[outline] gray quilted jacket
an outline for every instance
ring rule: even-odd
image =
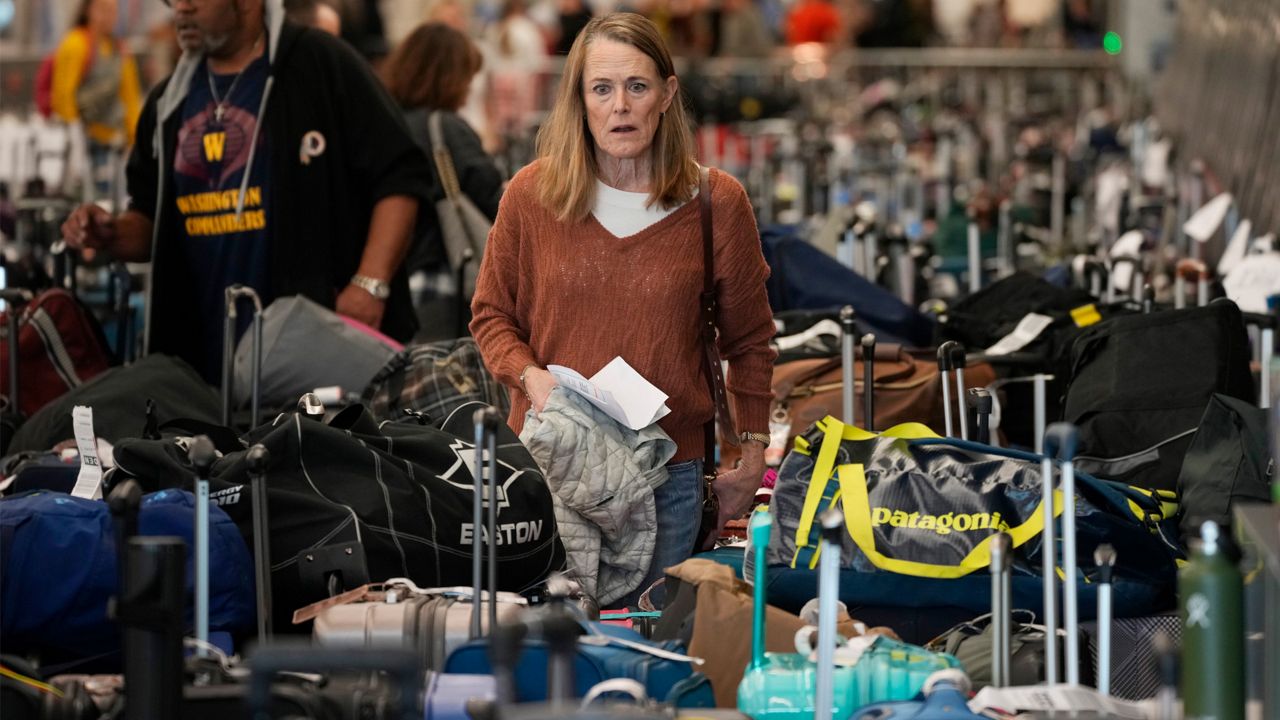
[[[651,563],[656,539],[656,516],[652,490],[669,479],[665,466],[677,450],[674,442],[655,424],[636,432],[618,423],[574,392],[556,387],[541,414],[528,412],[520,438],[542,469],[553,494],[557,526],[567,554],[569,568],[586,591],[604,606],[628,594],[642,581]]]

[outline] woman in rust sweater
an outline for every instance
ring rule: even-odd
[[[566,365],[589,377],[618,355],[669,396],[670,414],[658,423],[678,445],[665,483],[654,491],[659,531],[651,578],[690,555],[696,538],[702,501],[703,427],[715,414],[704,370],[698,312],[703,280],[703,243],[698,200],[699,174],[692,133],[669,52],[656,27],[641,15],[617,13],[594,19],[577,38],[569,54],[555,107],[538,138],[538,160],[517,174],[504,194],[482,263],[474,300],[471,328],[489,370],[513,391],[510,424],[518,434],[530,408],[539,413],[556,383],[546,364]],[[769,270],[763,258],[752,208],[743,188],[733,177],[712,169],[709,173],[720,352],[730,365],[727,382],[743,451],[739,466],[718,476],[713,486],[721,504],[721,523],[747,510],[764,471],[773,352],[768,345],[774,331],[765,285]]]

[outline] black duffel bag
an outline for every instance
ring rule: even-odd
[[[1065,400],[1065,420],[1079,427],[1080,447],[1075,461],[1078,468],[1095,476],[1155,490],[1175,490],[1184,458],[1212,396],[1217,393],[1249,401],[1254,395],[1248,336],[1240,309],[1230,301],[1220,300],[1203,307],[1113,318],[1086,329],[1072,345],[1070,378]]]
[[[177,357],[155,354],[144,357],[132,364],[107,370],[86,383],[66,393],[31,416],[14,434],[8,452],[46,451],[63,442],[74,439],[72,412],[75,406],[81,405],[93,408],[94,429],[96,437],[113,443],[124,438],[142,437],[148,430],[148,425],[161,424],[180,418],[207,423],[219,423],[221,415],[221,401],[217,392],[203,381],[193,368]]]
[[[366,582],[405,576],[423,587],[471,585],[474,411],[485,406],[474,402],[455,411],[438,427],[410,421],[376,423],[362,406],[351,406],[325,424],[296,413],[284,414],[244,438],[250,443],[262,443],[271,454],[266,474],[271,534],[272,612],[277,630],[288,631],[294,610]],[[505,424],[498,427],[499,482],[496,542],[499,589],[516,592],[528,590],[565,565],[565,555],[556,529],[551,492],[533,459]],[[124,440],[115,449],[118,476],[137,478],[147,491],[176,486],[190,489],[194,476],[182,440]],[[210,497],[235,521],[252,548],[252,508],[245,447],[225,448],[212,470]]]

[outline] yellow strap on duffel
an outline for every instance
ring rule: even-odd
[[[792,562],[794,569],[801,548],[808,547],[811,531],[829,479],[837,475],[838,489],[832,499],[833,505],[838,499],[844,510],[846,526],[852,540],[876,567],[885,571],[914,576],[945,579],[961,577],[990,564],[990,537],[984,539],[957,565],[943,565],[896,559],[885,556],[876,549],[872,517],[864,470],[862,464],[847,464],[836,468],[835,463],[842,440],[863,441],[881,437],[908,439],[939,439],[938,435],[920,423],[906,423],[892,427],[879,435],[853,426],[847,426],[836,418],[828,416],[817,424],[823,432],[823,440],[809,485],[795,538],[797,550]],[[1043,504],[1039,503],[1028,521],[1009,530],[1015,548],[1043,532]],[[1055,516],[1061,514],[1063,507],[1061,491],[1055,491]]]
[[[981,540],[958,565],[944,565],[891,558],[877,551],[864,469],[861,464],[849,464],[838,467],[839,484],[846,526],[851,538],[867,558],[879,569],[899,574],[930,578],[947,579],[957,578],[990,566],[990,546],[994,533]],[[1043,528],[1043,504],[1041,503],[1024,523],[1008,530],[1015,548],[1042,533]],[[1060,491],[1055,491],[1055,512],[1061,514],[1063,505]]]
[[[906,423],[895,426],[879,434],[848,425],[829,415],[815,424],[823,433],[823,440],[820,446],[813,473],[810,478],[802,511],[795,535],[796,552],[790,566],[795,568],[800,549],[808,547],[813,522],[817,515],[829,479],[833,477],[836,459],[842,441],[865,441],[880,437],[908,439],[939,439],[937,435],[921,423]]]

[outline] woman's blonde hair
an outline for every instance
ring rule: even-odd
[[[575,222],[585,219],[592,209],[598,172],[594,143],[587,125],[583,86],[587,49],[596,39],[605,39],[633,46],[652,59],[662,80],[676,75],[672,57],[657,27],[645,17],[632,13],[613,13],[591,20],[575,40],[567,57],[555,105],[537,137],[537,153],[540,163],[538,194],[540,202],[562,222]],[[651,147],[652,188],[648,201],[665,209],[684,203],[692,198],[698,177],[692,124],[685,110],[682,92],[678,87],[669,109],[659,121]]]

